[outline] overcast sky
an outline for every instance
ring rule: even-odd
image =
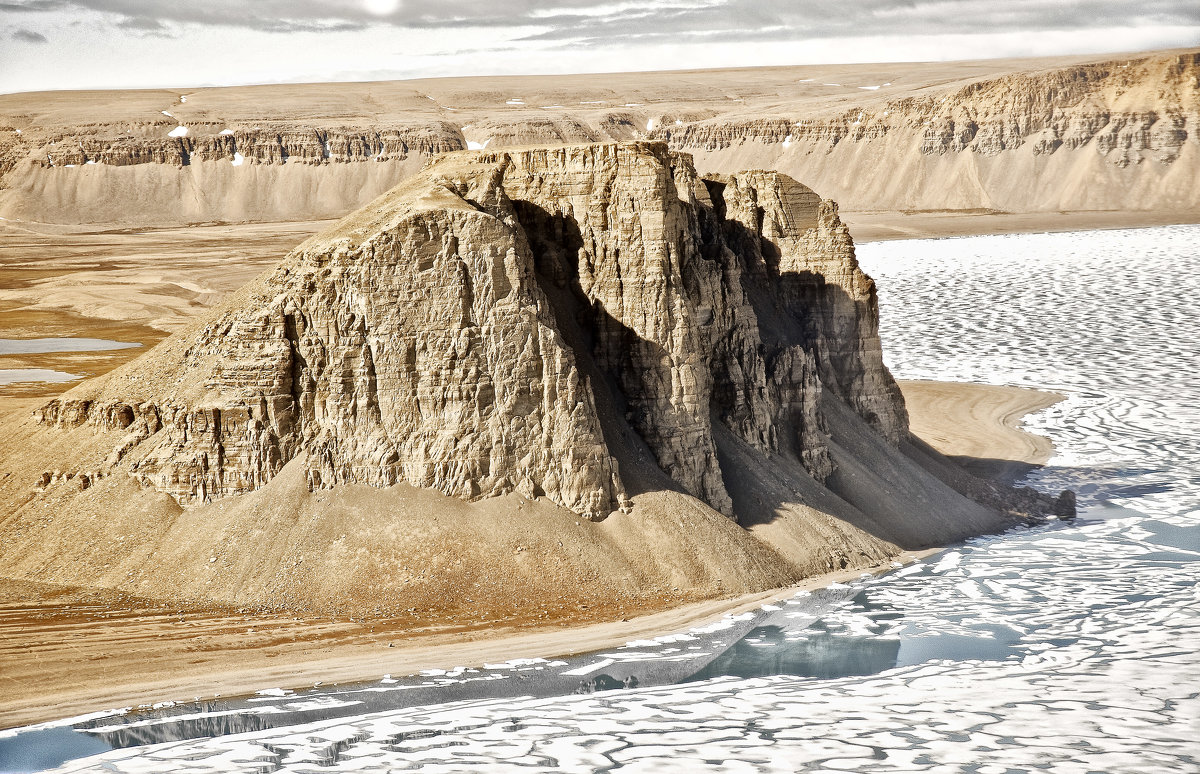
[[[1129,51],[1200,44],[1200,0],[643,0],[636,2],[497,0],[0,0],[0,92],[79,88],[178,87],[280,82],[381,79],[450,75],[592,72],[864,61],[906,61]]]

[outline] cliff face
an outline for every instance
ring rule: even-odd
[[[702,179],[689,158],[660,142],[452,153],[299,248],[203,319],[113,372],[83,383],[25,417],[0,417],[0,561],[9,577],[122,589],[137,594],[309,609],[508,619],[598,604],[655,606],[774,587],[829,570],[875,565],[900,552],[1014,524],[1051,507],[1036,493],[1018,497],[969,478],[909,436],[904,402],[881,360],[874,283],[860,271],[836,205],[782,174],[759,171]]]
[[[40,410],[42,421],[64,427],[88,424],[127,431],[106,462],[187,504],[259,489],[294,458],[304,457],[310,488],[358,482],[384,488],[401,481],[471,500],[519,491],[595,519],[628,505],[628,492],[643,486],[621,470],[641,447],[674,485],[727,515],[735,515],[718,458],[713,424],[720,423],[761,454],[791,456],[819,481],[833,472],[819,406],[822,390],[841,398],[895,445],[908,432],[902,400],[881,359],[873,283],[856,267],[852,245],[834,205],[784,175],[758,172],[702,182],[688,160],[659,143],[452,154],[326,234],[308,241],[269,275],[236,295],[221,314],[190,335],[175,337],[107,379],[74,390]]]
[[[1200,160],[1200,53],[1190,53],[1112,61],[982,79],[953,88],[929,89],[897,99],[872,98],[820,116],[725,116],[681,126],[664,124],[649,134],[670,141],[672,147],[695,154],[699,168],[719,170],[754,158],[760,164],[803,178],[857,210],[999,209],[1013,211],[1119,209],[1189,210],[1200,206],[1200,194],[1186,181],[1195,177]]]
[[[693,155],[700,172],[727,174],[747,168],[775,169],[812,185],[850,210],[1153,210],[1183,212],[1200,208],[1200,194],[1192,182],[1200,172],[1200,52],[1160,54],[1064,66],[996,64],[985,77],[978,62],[938,70],[932,65],[893,66],[867,75],[842,74],[868,86],[818,82],[804,68],[710,71],[702,78],[673,74],[514,79],[510,91],[456,86],[456,80],[204,90],[186,98],[166,92],[0,96],[0,215],[13,219],[69,223],[169,224],[220,220],[292,220],[341,217],[418,171],[430,156],[451,150],[652,139]]]

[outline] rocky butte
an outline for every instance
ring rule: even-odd
[[[123,367],[80,385],[8,427],[0,486],[0,561],[9,577],[117,588],[137,594],[316,610],[493,614],[508,609],[570,609],[589,602],[714,596],[770,588],[831,569],[867,567],[900,553],[1033,519],[1054,507],[1047,497],[975,480],[910,435],[902,396],[881,358],[874,283],[860,270],[836,205],[781,173],[757,171],[701,179],[689,157],[659,142],[450,153],[433,159],[420,173],[300,247],[209,315]]]

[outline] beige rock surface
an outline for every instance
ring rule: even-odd
[[[983,492],[986,508],[960,494],[982,486],[909,438],[904,401],[880,357],[874,284],[859,269],[835,205],[778,173],[750,172],[707,182],[663,142],[453,153],[340,223],[303,243],[275,268],[226,298],[215,311],[123,367],[75,388],[29,415],[9,417],[0,462],[0,559],[13,577],[119,588],[133,593],[318,609],[459,609],[471,588],[514,604],[612,595],[653,596],[675,588],[700,596],[760,590],[824,571],[875,564],[888,556],[1012,523],[1045,506],[1036,496],[1010,503],[998,489]]]

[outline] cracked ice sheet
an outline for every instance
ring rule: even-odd
[[[1058,456],[1032,482],[1044,488],[1076,486],[1085,514],[1080,520],[974,539],[927,562],[830,590],[845,595],[842,605],[796,615],[795,598],[767,616],[799,630],[818,616],[829,633],[900,640],[898,665],[873,675],[819,679],[783,675],[748,678],[724,677],[670,686],[547,698],[488,700],[366,714],[294,727],[116,751],[69,764],[62,771],[518,771],[539,770],[718,771],[993,771],[1041,769],[1057,771],[1196,771],[1200,766],[1195,740],[1200,734],[1200,648],[1200,479],[1200,395],[1191,383],[1195,306],[1200,296],[1196,226],[861,245],[860,260],[880,285],[884,346],[896,375],[1050,387],[1070,396],[1029,423],[1054,439]],[[935,646],[948,637],[1003,647],[985,657],[941,657]],[[745,618],[729,616],[688,634],[738,637]],[[624,655],[645,655],[668,643],[659,638],[630,642]],[[932,657],[905,664],[907,651],[933,644]]]

